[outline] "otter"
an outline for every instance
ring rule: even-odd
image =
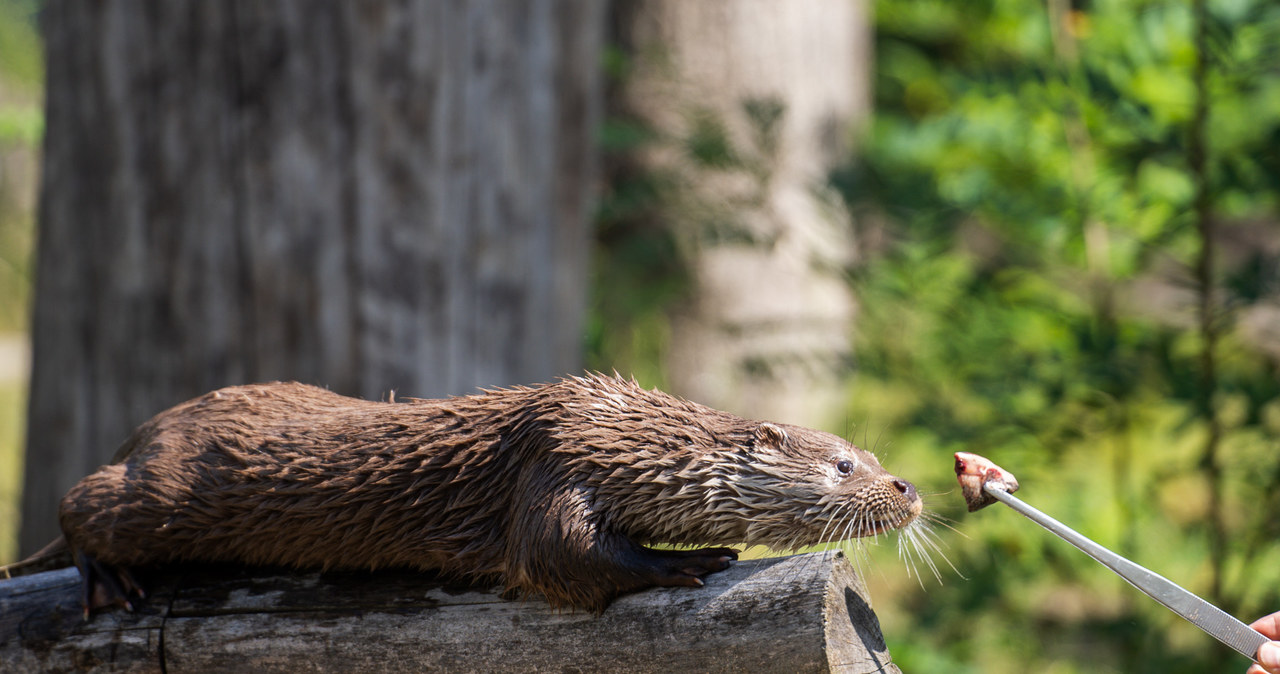
[[[83,579],[85,610],[118,603],[131,609],[144,594],[130,569],[183,562],[220,562],[327,569],[415,568],[474,582],[499,582],[511,596],[541,596],[554,607],[600,612],[619,595],[654,586],[702,586],[704,576],[727,568],[739,553],[730,546],[760,544],[780,551],[868,536],[905,526],[920,516],[923,504],[913,484],[886,472],[873,455],[832,434],[791,425],[748,420],[611,376],[590,374],[534,387],[511,387],[461,397],[372,402],[297,383],[256,384],[219,389],[160,413],[134,430],[110,464],[78,482],[60,502],[60,525]]]

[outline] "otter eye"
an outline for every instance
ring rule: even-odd
[[[853,464],[847,460],[841,460],[836,463],[836,469],[843,475],[848,475],[852,473],[854,468]]]

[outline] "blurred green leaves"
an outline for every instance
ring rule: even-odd
[[[968,578],[925,591],[890,574],[893,600],[879,604],[900,667],[982,671],[1199,672],[1221,670],[1217,646],[1077,553],[1005,511],[963,515],[950,473],[950,451],[984,452],[1019,475],[1034,504],[1200,593],[1219,574],[1225,607],[1247,618],[1280,609],[1280,375],[1276,304],[1280,304],[1280,5],[1259,0],[1215,0],[1208,5],[1206,91],[1195,87],[1196,25],[1190,3],[1159,0],[941,2],[884,0],[876,4],[876,117],[863,140],[861,159],[832,178],[867,226],[880,229],[853,279],[861,306],[856,349],[859,367],[849,418],[871,425],[869,436],[894,437],[885,464],[943,495],[932,503],[970,538],[953,537],[952,560]],[[1207,181],[1220,253],[1212,290],[1198,287],[1193,269],[1203,245],[1192,215],[1198,179],[1189,162],[1189,136],[1197,96],[1209,100]],[[1196,327],[1196,306],[1207,291],[1214,309],[1217,373],[1210,404],[1220,427],[1221,511],[1209,507],[1214,484],[1204,466],[1203,337]],[[1209,567],[1211,531],[1229,541],[1221,569]]]
[[[34,245],[34,221],[33,212],[37,149],[43,133],[43,60],[35,20],[38,3],[33,0],[0,0],[0,340],[12,344],[28,323],[32,279],[31,268]],[[22,478],[21,452],[25,404],[25,380],[11,376],[0,376],[0,563],[15,560],[17,552],[18,501]],[[0,370],[22,370],[7,363]],[[13,358],[10,347],[4,357]]]
[[[0,6],[0,145],[18,143],[36,146],[43,132],[43,113],[40,102],[44,74],[40,43],[35,24],[35,15],[38,4],[32,0],[5,0]]]
[[[35,23],[40,3],[35,0],[5,0],[0,6],[0,74],[8,86],[20,86],[37,92],[42,88],[44,73],[40,42]]]
[[[23,0],[0,1],[0,333],[21,331],[28,322],[34,228],[33,206],[36,180],[38,147],[43,134],[43,66],[41,46],[35,24],[38,2]]]

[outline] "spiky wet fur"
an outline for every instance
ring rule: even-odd
[[[760,544],[782,550],[872,534],[906,525],[920,514],[920,499],[911,485],[885,472],[874,457],[834,435],[793,426],[747,420],[613,377],[592,374],[532,388],[520,387],[440,400],[366,402],[294,382],[224,388],[167,410],[138,428],[111,464],[82,480],[63,498],[60,515],[63,532],[75,553],[118,569],[188,560],[330,568],[408,567],[435,570],[476,581],[497,580],[518,594],[541,594],[553,605],[602,610],[616,595],[654,585],[699,585],[701,576],[727,566],[731,550],[665,554],[642,546],[657,543],[722,546]]]

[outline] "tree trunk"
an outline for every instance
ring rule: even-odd
[[[226,384],[291,378],[366,397],[400,394],[427,397],[468,392],[478,386],[543,381],[579,367],[588,217],[599,90],[597,57],[604,26],[601,5],[590,0],[455,2],[376,0],[361,2],[151,2],[51,0],[46,9],[48,94],[33,335],[34,349],[21,547],[29,553],[57,534],[55,506],[67,487],[106,460],[132,427],[165,407]]]
[[[771,2],[763,0],[634,0],[622,3],[617,24],[634,66],[627,82],[626,106],[665,138],[644,160],[672,186],[661,217],[673,227],[691,263],[692,299],[674,320],[667,371],[673,390],[685,396],[748,416],[828,428],[843,422],[844,380],[850,359],[854,301],[844,274],[854,255],[851,219],[840,200],[827,185],[828,174],[844,158],[853,125],[869,111],[870,38],[866,4],[860,0]]]

